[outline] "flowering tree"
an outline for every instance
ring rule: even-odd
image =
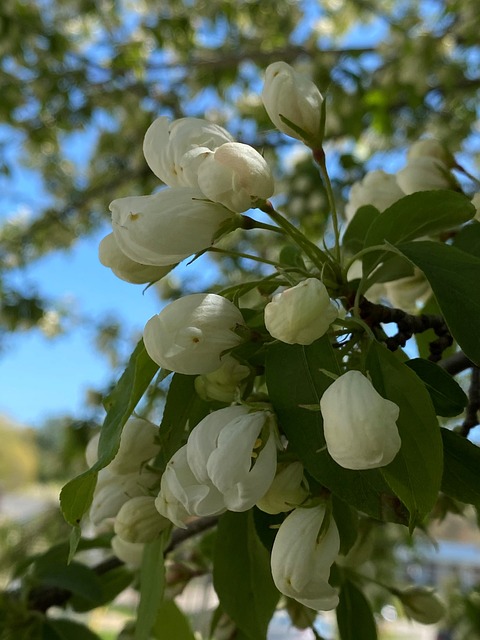
[[[32,559],[23,571],[28,603],[6,596],[5,629],[25,632],[25,637],[96,638],[83,624],[48,614],[54,604],[85,612],[106,603],[130,585],[140,592],[136,618],[122,631],[121,638],[192,638],[192,634],[172,598],[197,574],[211,571],[220,606],[212,618],[210,637],[262,640],[277,608],[286,608],[294,625],[313,629],[316,612],[336,609],[340,638],[377,638],[374,611],[379,598],[395,598],[409,617],[427,625],[441,620],[445,609],[431,590],[383,576],[374,547],[387,524],[400,535],[413,535],[433,517],[458,507],[458,502],[478,506],[478,449],[468,438],[479,409],[478,279],[480,272],[477,181],[461,166],[446,145],[428,136],[410,144],[406,165],[395,174],[374,169],[351,187],[344,215],[329,173],[329,151],[324,134],[336,101],[284,61],[266,67],[261,100],[277,132],[302,143],[325,194],[321,210],[306,207],[298,220],[275,184],[275,167],[258,148],[236,141],[230,132],[214,122],[194,117],[153,119],[146,130],[143,147],[145,161],[162,186],[151,195],[123,195],[111,202],[112,232],[100,243],[99,260],[118,277],[133,284],[156,284],[184,260],[214,260],[220,272],[208,292],[199,291],[176,298],[149,320],[125,370],[105,402],[107,412],[103,427],[85,450],[88,470],[67,482],[61,493],[62,512],[73,530],[70,541]],[[212,543],[190,567],[174,555],[184,542],[202,539]],[[94,566],[82,560],[84,550],[107,549],[107,559]],[[223,262],[234,261],[241,275],[226,283],[220,274]],[[467,369],[472,376],[468,397],[453,377]],[[160,425],[149,414],[152,396],[164,405]]]

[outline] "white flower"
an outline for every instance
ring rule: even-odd
[[[276,470],[276,440],[272,413],[268,411],[251,411],[245,406],[234,406],[215,411],[202,420],[192,431],[187,442],[187,457],[190,468],[199,482],[211,483],[223,496],[226,508],[232,511],[247,511],[266,493],[274,478]]]
[[[454,188],[456,183],[452,175],[449,173],[448,168],[445,164],[436,158],[429,156],[420,156],[409,160],[406,166],[396,174],[398,183],[406,195],[421,191],[448,189]]]
[[[232,357],[227,355],[223,358],[221,367],[211,373],[199,376],[195,380],[195,388],[200,397],[206,400],[218,400],[222,402],[229,403],[234,401],[242,382],[250,373],[249,367],[242,365]]]
[[[271,566],[274,583],[280,592],[315,610],[329,610],[336,607],[339,600],[337,591],[328,582],[331,567],[339,551],[340,544],[339,533],[332,517],[327,529],[319,536],[325,516],[325,507],[321,505],[313,508],[298,508],[288,515],[278,530],[271,553]]]
[[[401,442],[396,424],[399,414],[399,407],[394,403],[380,396],[367,377],[358,371],[349,371],[335,380],[324,393],[320,401],[320,406],[324,422],[324,433],[328,451],[333,459],[341,466],[348,469],[369,469],[388,465],[400,450]]]
[[[222,494],[208,481],[199,482],[188,465],[186,444],[174,454],[168,463],[162,477],[160,491],[155,501],[155,506],[159,513],[170,520],[177,527],[186,528],[185,523],[191,515],[201,516],[218,515],[226,510]]]
[[[272,337],[289,344],[298,344],[309,345],[327,332],[330,325],[338,315],[338,310],[336,306],[331,300],[324,284],[316,278],[309,278],[290,288],[274,296],[271,302],[265,306],[265,325]]]
[[[222,204],[229,209],[240,213],[250,209],[255,199],[268,199],[274,192],[274,182],[269,166],[261,155],[251,146],[236,142],[230,142],[222,145],[208,154],[199,167],[198,172],[198,186],[208,199]]]
[[[305,482],[303,465],[299,462],[294,462],[289,464],[279,465],[276,475],[270,487],[266,493],[256,504],[258,508],[267,513],[274,514],[291,511],[294,508],[302,504],[309,494]]]
[[[432,292],[430,285],[428,281],[420,270],[415,267],[413,276],[407,277],[384,283],[385,291],[385,296],[391,303],[393,307],[400,308],[409,313],[414,313],[418,310],[417,303],[423,304],[430,296]]]
[[[115,200],[110,204],[114,237],[120,250],[132,260],[146,265],[163,266],[172,265],[181,261],[187,257],[211,246],[217,233],[226,221],[233,218],[235,214],[218,203],[205,202],[205,195],[199,189],[186,188],[168,188],[150,196],[133,196]]]
[[[124,503],[115,517],[114,528],[115,533],[123,539],[129,542],[141,543],[150,542],[156,539],[162,531],[170,525],[170,521],[161,515],[155,507],[155,499],[150,496],[137,496]]]
[[[445,606],[435,594],[432,589],[418,586],[411,586],[401,590],[395,591],[395,595],[401,600],[405,612],[408,617],[422,624],[435,624],[446,614]]]
[[[161,266],[154,266],[141,264],[132,260],[120,250],[112,232],[103,238],[99,246],[99,259],[101,264],[111,269],[114,274],[120,279],[133,284],[143,284],[151,282],[156,282],[170,272],[175,265]]]
[[[371,205],[382,212],[398,200],[402,198],[405,194],[397,183],[396,176],[385,172],[382,170],[375,170],[367,173],[362,180],[354,183],[350,189],[349,198],[345,208],[345,214],[348,221],[352,219],[359,208],[365,205]]]
[[[133,543],[125,540],[116,535],[112,539],[110,544],[115,555],[128,566],[134,569],[140,568],[142,561],[145,545],[142,543]]]
[[[267,67],[265,74],[265,80],[262,95],[262,100],[268,115],[277,128],[282,132],[290,136],[303,141],[313,146],[321,144],[320,135],[322,96],[318,89],[311,80],[296,72],[291,66],[284,62],[275,62]],[[304,132],[304,135],[299,134],[282,120],[282,115]]]
[[[122,431],[119,449],[115,457],[108,466],[114,473],[123,474],[138,471],[142,465],[156,456],[161,447],[155,442],[158,436],[158,426],[145,419],[135,417],[131,417],[127,421]]]
[[[115,517],[123,504],[133,497],[141,495],[147,495],[150,489],[154,487],[158,482],[158,475],[147,470],[143,470],[139,473],[116,474],[107,467],[99,472],[98,479],[90,509],[90,518],[93,524],[98,525],[105,519]]]
[[[230,301],[220,295],[199,293],[185,296],[169,304],[163,310],[148,321],[144,330],[144,341],[146,350],[152,359],[161,367],[185,374],[208,374],[219,368],[222,364],[221,357],[222,352],[239,344],[242,340],[234,331],[237,325],[244,325],[243,318],[238,308]]]
[[[163,116],[156,119],[150,126],[145,135],[143,146],[144,156],[150,168],[157,177],[169,186],[175,187],[182,186],[197,187],[197,173],[198,167],[205,157],[205,153],[215,149],[224,143],[233,141],[232,136],[223,128],[215,124],[202,119],[194,118],[182,118],[171,122]]]
[[[426,139],[419,140],[412,144],[408,151],[407,158],[409,162],[414,159],[420,157],[428,157],[435,158],[446,165],[448,167],[453,167],[455,163],[453,157],[447,149],[444,144],[437,140],[432,138],[428,138]]]

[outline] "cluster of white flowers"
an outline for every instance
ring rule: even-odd
[[[195,293],[175,300],[147,322],[143,335],[146,352],[162,369],[196,377],[195,388],[200,397],[229,405],[211,412],[190,430],[186,443],[173,454],[162,475],[146,464],[158,454],[155,425],[133,417],[124,428],[117,457],[100,473],[90,513],[93,524],[113,523],[115,535],[112,545],[118,556],[137,566],[143,545],[156,538],[169,523],[184,529],[191,518],[246,511],[255,506],[269,514],[288,513],[276,534],[271,557],[272,576],[280,592],[315,610],[327,610],[338,606],[338,590],[329,583],[331,568],[340,551],[339,533],[326,498],[320,505],[318,496],[312,496],[301,462],[284,455],[286,445],[273,410],[266,404],[250,406],[240,393],[253,386],[254,367],[238,361],[230,354],[251,332],[239,308],[225,297],[212,293]],[[100,260],[119,277],[134,284],[159,280],[184,258],[208,248],[238,215],[273,195],[274,186],[271,172],[262,156],[251,147],[235,141],[224,128],[197,118],[184,118],[172,122],[161,116],[147,129],[143,149],[147,164],[166,187],[154,195],[122,198],[111,203],[113,230],[100,244]],[[363,470],[387,466],[397,455],[402,445],[397,425],[400,410],[396,404],[381,396],[364,373],[350,369],[331,384],[320,399],[327,452],[337,464],[346,469]],[[332,330],[332,323],[341,323],[339,307],[333,300],[319,273],[289,275],[288,281],[263,307],[264,326],[259,329],[260,340],[268,344],[273,339],[291,345],[310,345]],[[410,149],[407,166],[395,176],[377,170],[352,187],[346,213],[350,220],[360,206],[370,203],[382,211],[405,195],[419,190],[452,187],[452,160],[437,141],[422,141]],[[321,149],[323,98],[316,86],[285,63],[278,62],[268,66],[262,97],[268,115],[280,131],[302,141],[314,151]],[[421,294],[425,283],[422,275],[384,285],[390,298]],[[90,444],[87,454],[89,465],[96,461],[95,443]]]

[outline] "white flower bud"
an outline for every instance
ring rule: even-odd
[[[412,586],[400,591],[395,591],[395,595],[401,600],[405,612],[408,617],[422,624],[436,624],[445,614],[445,607],[438,597],[434,594],[432,589],[416,586]]]
[[[111,204],[113,232],[119,249],[132,260],[146,265],[163,266],[172,265],[181,261],[187,257],[211,246],[217,233],[225,222],[234,217],[234,213],[217,203],[205,202],[205,195],[199,189],[185,188],[168,188],[150,196],[134,196],[114,200]]]
[[[211,373],[199,376],[195,380],[195,388],[199,396],[206,400],[217,400],[221,402],[229,403],[234,401],[241,385],[240,384],[250,373],[249,367],[242,365],[232,357],[227,355],[223,358],[221,367]]]
[[[226,508],[232,511],[247,511],[266,493],[274,478],[276,470],[276,442],[273,414],[268,411],[251,411],[245,406],[234,406],[218,410],[205,417],[191,432],[187,442],[187,459],[191,470],[200,483],[210,483],[222,494]]]
[[[399,414],[399,407],[394,403],[380,396],[367,377],[358,371],[351,370],[337,378],[324,393],[320,401],[320,406],[324,422],[324,433],[328,451],[333,459],[341,466],[348,469],[369,469],[385,466],[392,461],[400,449],[401,441],[396,424]]]
[[[223,513],[226,509],[222,494],[208,481],[200,482],[192,472],[187,460],[186,445],[179,449],[169,461],[162,476],[160,491],[155,501],[155,506],[159,513],[170,520],[177,527],[186,528],[185,523],[191,515],[203,516],[216,515]]]
[[[436,158],[428,156],[421,156],[408,161],[407,165],[397,173],[397,181],[404,192],[408,195],[416,192],[423,191],[455,188],[456,184],[446,165]]]
[[[313,82],[304,76],[296,72],[291,66],[284,62],[275,62],[267,67],[265,74],[265,80],[262,92],[262,100],[268,115],[277,128],[282,132],[290,136],[303,141],[312,146],[320,145],[321,110],[323,98],[320,92]],[[298,133],[282,120],[282,115],[297,127],[303,131],[303,135]]]
[[[303,472],[303,465],[299,462],[292,463],[279,466],[277,473],[270,487],[266,493],[256,504],[259,509],[270,514],[275,514],[283,512],[288,512],[302,504],[309,494]]]
[[[98,432],[90,439],[87,445],[85,452],[85,456],[86,462],[89,467],[92,467],[98,459],[98,445],[100,437],[100,432]]]
[[[156,456],[160,448],[156,441],[158,434],[158,427],[149,421],[138,417],[132,417],[127,420],[122,432],[119,449],[115,457],[108,466],[115,474],[123,474],[135,472],[139,472],[142,465]]]
[[[155,506],[155,499],[150,496],[137,496],[129,500],[123,504],[116,516],[114,524],[114,532],[121,538],[129,542],[142,543],[150,542],[156,539],[162,531],[170,525],[170,521],[159,513]]]
[[[477,192],[472,198],[471,203],[475,206],[476,212],[474,218],[475,220],[480,221],[480,192]]]
[[[148,321],[144,330],[144,341],[146,350],[152,359],[161,367],[188,375],[210,373],[222,366],[221,353],[239,344],[242,340],[234,331],[237,325],[244,325],[243,318],[238,308],[230,301],[220,295],[199,293],[185,296],[167,305],[163,310]]]
[[[441,142],[433,138],[419,140],[412,144],[408,151],[407,158],[409,162],[415,158],[424,157],[428,157],[435,158],[444,164],[449,168],[452,168],[455,164],[453,156]]]
[[[145,135],[143,147],[144,156],[150,168],[157,177],[169,186],[176,187],[180,186],[197,187],[197,170],[200,163],[205,157],[204,153],[215,149],[224,143],[233,141],[232,136],[223,128],[215,124],[202,119],[188,117],[169,122],[168,118],[163,116],[156,119],[150,126]]]
[[[385,172],[382,170],[375,170],[367,173],[362,180],[354,183],[351,188],[348,201],[345,207],[345,214],[348,221],[352,219],[359,208],[366,205],[371,205],[382,212],[398,200],[402,198],[405,194],[397,183],[396,176]]]
[[[274,182],[269,166],[261,155],[251,146],[236,142],[231,142],[224,144],[208,154],[201,164],[198,170],[198,184],[205,196],[214,202],[218,202],[231,210],[239,213],[249,210],[256,199],[268,199],[274,192]]]
[[[331,300],[324,284],[316,278],[309,278],[290,288],[274,296],[271,302],[265,306],[265,325],[269,333],[275,338],[288,344],[298,344],[309,345],[327,332],[330,325],[338,315],[338,310],[336,306]]]
[[[340,544],[339,533],[333,518],[321,537],[319,536],[325,515],[325,506],[318,506],[313,508],[298,508],[288,515],[278,530],[271,553],[271,566],[274,583],[280,592],[315,610],[331,610],[337,606],[339,600],[337,590],[328,583],[331,567],[339,551]]]
[[[94,525],[99,525],[104,519],[115,517],[123,504],[131,498],[136,496],[148,494],[149,490],[155,486],[158,482],[158,474],[143,469],[141,473],[132,473],[120,475],[113,473],[108,467],[100,471],[91,506],[90,507],[90,519]]]
[[[128,566],[135,570],[141,567],[145,544],[141,543],[133,543],[125,540],[116,535],[112,539],[110,544],[115,555]]]
[[[176,265],[162,266],[154,266],[141,264],[132,260],[121,251],[112,232],[103,238],[99,246],[99,259],[101,264],[111,269],[114,274],[120,279],[133,284],[144,284],[158,281],[168,273]]]
[[[417,304],[423,304],[429,298],[432,292],[429,282],[418,268],[415,267],[413,276],[398,279],[394,281],[384,283],[385,291],[385,296],[391,303],[393,307],[401,309],[409,313],[415,313],[418,309]]]

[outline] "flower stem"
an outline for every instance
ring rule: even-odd
[[[340,236],[338,216],[336,208],[335,200],[331,183],[327,170],[325,153],[322,147],[318,149],[312,149],[313,157],[319,168],[321,177],[323,181],[330,207],[332,216],[333,227],[335,242],[335,256],[338,262],[341,263],[341,253]]]

